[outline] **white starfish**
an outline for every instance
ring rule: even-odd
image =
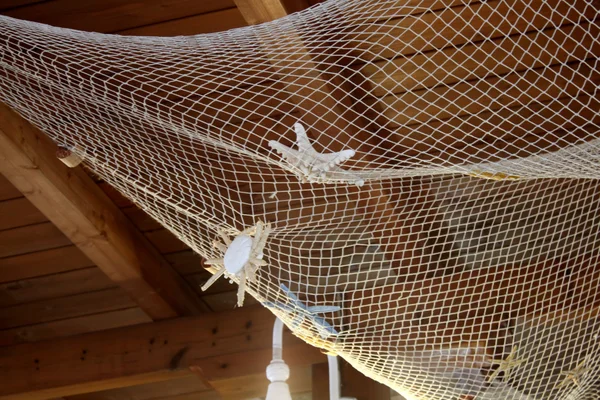
[[[283,159],[303,173],[304,181],[315,182],[323,182],[327,178],[354,183],[359,187],[364,185],[364,180],[338,167],[342,163],[355,155],[355,151],[351,149],[333,153],[320,153],[315,150],[309,140],[304,127],[299,123],[295,123],[294,128],[297,137],[296,142],[298,150],[292,149],[276,141],[269,141],[269,147],[281,154]]]

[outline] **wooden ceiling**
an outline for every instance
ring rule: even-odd
[[[101,265],[91,260],[89,253],[73,243],[72,235],[81,225],[58,226],[50,207],[32,202],[37,194],[16,189],[8,180],[0,177],[0,345],[12,350],[19,343],[49,340],[59,344],[62,337],[131,326],[171,317],[225,312],[234,308],[236,289],[222,280],[205,293],[199,291],[199,284],[209,278],[200,258],[169,232],[103,182],[89,177],[117,208],[111,215],[125,215],[140,241],[157,250],[157,261],[153,271],[158,271],[162,262],[168,263],[177,274],[167,279],[175,285],[182,279],[188,294],[176,300],[161,291],[165,304],[144,304],[136,294],[151,292],[160,287],[160,282],[149,282],[131,266],[128,277],[134,276],[139,285],[131,286],[114,270],[110,262]],[[508,75],[508,81],[522,78],[531,67],[521,60],[505,58],[515,47],[532,48],[533,32],[543,31],[555,38],[564,37],[566,51],[549,58],[540,47],[532,79],[542,72],[550,79],[559,74],[557,64],[573,61],[584,46],[567,40],[579,26],[568,24],[546,27],[543,19],[532,20],[508,13],[506,26],[481,25],[501,44],[495,57],[506,59],[501,65],[493,62],[485,43],[466,43],[459,34],[445,44],[433,43],[436,25],[422,26],[423,38],[442,49],[434,55],[402,54],[396,43],[388,43],[391,53],[379,56],[401,56],[391,60],[369,59],[369,42],[364,41],[358,58],[372,63],[355,63],[350,67],[367,77],[366,87],[378,87],[371,91],[370,105],[381,114],[371,115],[382,128],[378,134],[391,140],[400,149],[413,149],[407,156],[446,157],[447,161],[480,155],[487,157],[502,129],[499,113],[517,110],[522,121],[518,128],[527,131],[529,117],[534,114],[541,118],[569,99],[569,91],[555,91],[565,98],[552,98],[551,94],[539,97],[534,84],[529,92],[487,100],[492,104],[488,109],[463,107],[482,93],[492,93],[506,83],[497,79],[496,75]],[[127,35],[166,36],[217,32],[280,16],[280,10],[263,13],[252,11],[253,0],[149,0],[142,2],[123,0],[4,0],[0,5],[0,13],[17,18],[69,28]],[[151,383],[135,388],[115,388],[103,392],[68,396],[68,400],[134,399],[243,398],[263,395],[266,386],[264,381],[253,390],[247,382],[260,379],[223,376],[206,383],[187,372],[166,383]],[[488,62],[485,72],[465,63],[451,74],[433,67],[438,59],[445,63],[457,51],[458,55],[475,63]],[[292,386],[296,392],[311,392],[311,369],[303,364],[294,372]],[[317,2],[300,0],[290,0],[283,3],[286,12],[297,11]],[[467,92],[461,85],[478,74],[489,74],[473,92]],[[457,110],[429,118],[460,93],[468,93],[456,102]],[[454,19],[454,12],[440,8],[431,15],[432,21]],[[491,1],[482,3],[472,2],[474,8],[484,4],[494,13],[502,13],[502,2]],[[467,126],[478,126],[468,134],[473,142],[457,140],[456,133],[468,131]],[[577,69],[586,72],[597,82],[597,74],[582,61]],[[599,100],[591,92],[578,95],[593,105]],[[508,155],[528,150],[526,146],[503,149]],[[585,119],[587,111],[573,108],[565,110]],[[431,75],[430,80],[416,79],[419,73]],[[541,120],[537,127],[540,132],[549,132]],[[438,84],[439,88],[424,95],[426,88]],[[472,123],[473,119],[488,121],[487,125]],[[470,7],[456,0],[455,8]],[[405,104],[411,104],[413,109],[398,110]],[[544,2],[539,1],[539,10],[545,12]],[[248,297],[245,304],[253,305],[252,299]],[[30,347],[31,354],[41,349]]]
[[[14,183],[0,173],[0,348],[0,369],[9,365],[13,375],[2,374],[0,399],[17,398],[30,399],[59,398],[63,400],[126,400],[247,399],[265,396],[267,383],[263,372],[270,358],[270,333],[273,317],[259,306],[235,311],[232,317],[223,317],[234,308],[236,288],[222,280],[204,293],[198,288],[209,276],[202,266],[202,260],[168,231],[105,183],[80,168],[68,173],[52,160],[46,163],[38,159],[39,151],[52,157],[53,145],[47,143],[41,148],[23,149],[22,158],[11,164],[33,163],[41,174],[28,176],[12,168],[9,160],[0,168]],[[96,32],[152,36],[188,35],[221,31],[258,22],[270,16],[253,13],[253,1],[211,0],[154,0],[139,2],[124,0],[4,0],[0,5],[0,14],[62,27]],[[327,392],[321,367],[311,370],[311,363],[326,360],[319,352],[288,337],[285,344],[293,374],[289,382],[296,399],[318,399]],[[175,369],[162,363],[159,355],[148,357],[140,353],[141,366],[115,370],[113,358],[124,358],[126,342],[144,341],[150,353],[158,344],[164,357],[171,357],[178,344],[167,346],[168,341],[185,342],[196,358],[191,361],[189,355],[179,360],[181,365],[190,365],[191,369]],[[120,253],[118,238],[123,224],[131,227],[136,243],[145,243],[149,250],[132,255],[157,252],[154,260],[142,261],[141,276],[135,264],[130,264],[131,272],[123,273],[129,263],[113,258]],[[164,338],[155,345],[156,327],[152,320],[199,314],[218,319],[173,320],[164,325]],[[95,232],[113,255],[112,261],[89,247],[98,247],[97,239],[79,240],[77,230],[101,229]],[[165,276],[155,283],[145,275],[149,268],[160,272],[162,259],[177,275]],[[113,210],[105,219],[126,218],[112,229],[94,220],[94,213],[106,213],[106,209]],[[298,11],[319,1],[290,0],[283,3],[286,12]],[[67,354],[75,342],[81,350],[52,367],[44,367],[45,360],[60,358],[57,352]],[[182,296],[169,297],[164,281],[177,283],[180,279],[186,287]],[[194,338],[203,336],[201,331],[206,331],[217,350],[206,351]],[[76,203],[80,194],[96,205],[86,217],[86,206]],[[368,388],[379,386],[365,378],[353,376],[354,381],[364,380],[361,390],[369,397]],[[74,192],[60,187],[62,178],[65,185],[73,185],[72,173],[81,177]],[[67,362],[82,363],[94,359],[89,370]],[[378,389],[377,399],[389,398],[389,390]],[[180,331],[191,331],[188,339],[175,339]],[[120,343],[112,353],[106,346],[106,341]],[[95,383],[89,379],[99,371],[103,371],[101,380]],[[312,393],[313,381],[319,382],[321,392]],[[156,300],[147,299],[155,291],[160,294]],[[248,296],[245,307],[256,303]],[[32,144],[38,133],[32,131]],[[30,376],[25,382],[21,378],[24,374]],[[29,182],[37,188],[29,191]],[[70,206],[70,216],[63,215]],[[195,373],[202,362],[203,370]],[[137,283],[132,287],[131,276]]]
[[[14,348],[21,354],[24,348],[15,345],[28,342],[41,344],[43,348],[54,348],[50,340],[152,322],[153,307],[145,309],[117,279],[112,279],[72,242],[67,235],[4,177],[0,175],[0,299],[0,346],[4,346],[4,357]],[[232,0],[180,1],[163,0],[139,2],[116,0],[64,1],[9,0],[0,3],[0,13],[14,17],[73,29],[130,35],[187,35],[220,31],[246,25],[245,19]],[[259,368],[225,375],[209,383],[188,370],[167,375],[169,380],[130,386],[152,380],[145,379],[114,385],[114,389],[97,391],[111,387],[105,383],[93,388],[95,393],[68,396],[68,400],[133,399],[241,399],[265,395],[267,382],[263,372],[268,361],[269,351],[265,351]],[[216,284],[204,294],[198,287],[210,275],[203,269],[201,259],[165,229],[103,182],[94,179],[94,184],[100,188],[139,232],[185,281],[199,302],[194,313],[217,313],[232,310],[235,304],[235,288],[227,283]],[[291,388],[294,393],[306,393],[310,396],[312,382],[310,363],[292,368]],[[286,3],[288,11],[296,11],[309,5],[299,0]],[[251,298],[246,298],[246,306],[254,303]],[[260,334],[262,342],[266,335],[263,330]],[[45,377],[47,385],[53,378]],[[154,319],[162,315],[157,310]],[[22,398],[33,398],[31,393]],[[33,347],[32,352],[41,354]],[[246,375],[254,370],[255,375]]]

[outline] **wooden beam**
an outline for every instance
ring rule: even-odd
[[[236,5],[249,25],[254,25],[275,20],[284,17],[288,14],[283,3],[279,0],[234,0]]]
[[[342,388],[341,393],[342,396],[355,398],[358,400],[390,400],[391,396],[391,392],[390,388],[366,376],[352,367],[351,365],[344,361],[340,362]]]
[[[263,373],[272,356],[271,333],[275,317],[263,307],[249,307],[228,312],[207,314],[201,316],[168,320],[34,343],[29,343],[0,348],[0,400],[33,400],[64,396],[169,379],[190,373],[190,368],[200,372],[206,380],[215,381],[246,375]],[[284,338],[285,361],[292,367],[322,362],[326,359],[319,350],[306,344],[287,331]]]
[[[312,400],[330,400],[329,383],[329,377],[328,379],[329,370],[328,363],[321,363],[319,364],[314,364],[312,367]]]
[[[325,134],[319,136],[319,144],[331,151],[337,151],[347,147],[356,149],[365,141],[369,141],[372,136],[365,133],[366,123],[353,109],[353,102],[345,92],[348,87],[336,76],[339,71],[331,68],[325,73],[320,70],[318,61],[305,45],[300,34],[292,30],[286,34],[269,39],[263,38],[262,45],[271,63],[284,85],[284,91],[288,93],[300,112],[299,118],[315,130],[308,135]],[[282,0],[233,0],[249,25],[261,24],[287,16],[286,6]]]
[[[69,169],[55,157],[56,146],[42,133],[5,105],[0,104],[0,172],[16,187],[93,262],[126,291],[152,319],[170,318],[180,315],[198,314],[206,309],[184,281],[170,267],[160,254],[92,180],[81,167]]]

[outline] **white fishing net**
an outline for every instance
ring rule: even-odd
[[[83,158],[87,166],[150,214],[206,259],[211,271],[241,283],[240,301],[245,290],[282,318],[299,337],[341,356],[363,372],[413,399],[600,399],[600,330],[598,285],[600,281],[600,98],[599,94],[600,4],[597,0],[511,0],[489,1],[447,0],[332,0],[272,23],[215,34],[172,38],[126,37],[72,31],[1,17],[0,22],[0,98],[53,138],[59,145]]]

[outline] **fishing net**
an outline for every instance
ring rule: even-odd
[[[252,295],[281,318],[302,339],[345,358],[360,371],[413,399],[600,399],[600,321],[598,317],[600,272],[600,98],[598,93],[600,41],[598,0],[512,0],[490,1],[446,0],[333,0],[271,23],[214,34],[172,38],[128,37],[80,32],[0,17],[0,99],[53,138],[63,151],[78,155],[93,172],[119,190],[206,259],[210,272],[240,283],[239,302]]]

